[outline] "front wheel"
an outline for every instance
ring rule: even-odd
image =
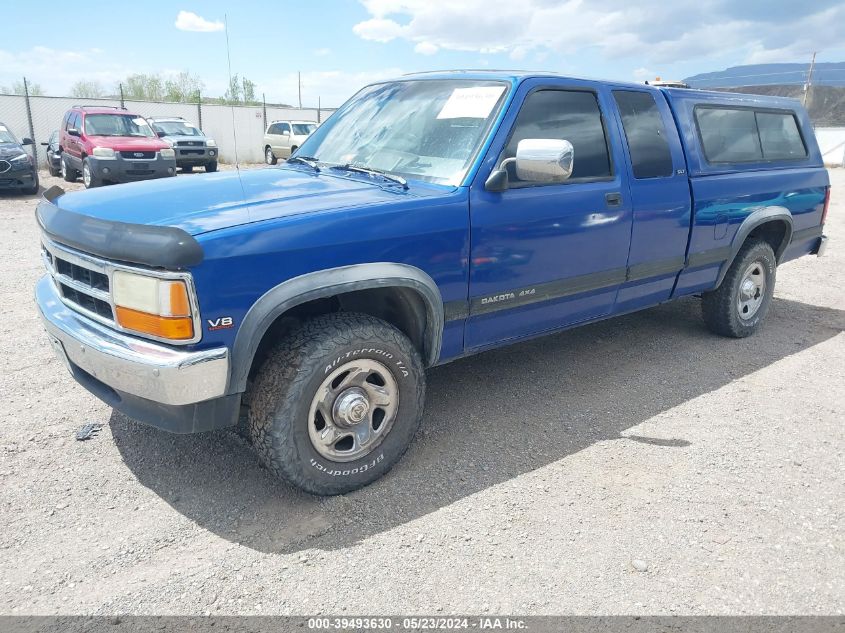
[[[737,338],[746,337],[756,332],[761,326],[771,304],[775,283],[777,262],[772,248],[765,240],[753,239],[745,243],[735,258],[722,283],[717,289],[702,295],[702,310],[704,321],[710,330],[720,335]]]
[[[218,164],[216,161],[208,163],[205,166],[205,171],[208,173],[216,172],[218,168]]]
[[[89,160],[88,158],[83,160],[82,171],[82,177],[83,183],[86,189],[94,188],[99,186],[103,183],[95,176]]]
[[[265,150],[265,162],[269,165],[273,165],[277,164],[277,159],[274,154],[272,148],[268,146]]]
[[[406,451],[420,424],[424,403],[425,377],[420,356],[406,336],[384,321],[362,314],[341,313],[321,316],[306,322],[273,349],[258,372],[247,398],[249,435],[262,463],[284,480],[312,494],[325,495],[342,494],[368,485],[389,471]]]

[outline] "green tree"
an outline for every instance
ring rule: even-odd
[[[164,84],[164,97],[166,101],[183,102],[196,102],[200,97],[201,93],[204,88],[204,83],[197,77],[183,71],[171,78],[166,80]]]
[[[162,101],[164,96],[163,82],[159,75],[138,73],[130,75],[123,81],[123,89],[124,97],[131,100],[139,100]]]
[[[241,98],[241,93],[242,89],[239,76],[240,75],[236,74],[230,78],[229,87],[223,97],[223,100],[227,103],[239,103]]]
[[[248,104],[252,104],[256,103],[255,93],[256,89],[256,84],[252,81],[243,76],[242,82],[243,90],[243,99],[244,103]]]
[[[6,94],[25,95],[24,82],[21,80],[14,82],[10,87],[4,86],[0,86],[0,94]],[[43,96],[44,92],[42,88],[38,83],[28,82],[27,88],[30,96]]]
[[[102,86],[97,80],[78,80],[71,88],[70,96],[78,98],[100,98],[104,96],[104,91]]]

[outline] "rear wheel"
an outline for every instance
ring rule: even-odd
[[[366,315],[343,313],[322,316],[306,322],[273,349],[257,374],[247,398],[249,435],[262,463],[284,480],[311,493],[321,495],[341,494],[363,487],[385,474],[406,451],[420,423],[424,403],[425,376],[419,354],[404,334],[385,322]]]
[[[275,156],[271,147],[267,146],[265,149],[265,162],[269,165],[273,165],[277,164],[277,159]]]
[[[770,306],[775,283],[777,262],[771,246],[763,239],[753,239],[745,243],[737,255],[720,286],[716,290],[702,294],[702,311],[705,323],[711,331],[720,335],[738,338],[749,336],[760,328]]]
[[[75,182],[78,176],[77,171],[69,166],[65,157],[61,157],[61,164],[60,168],[63,179],[68,182]]]

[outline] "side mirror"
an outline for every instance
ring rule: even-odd
[[[66,131],[70,136],[79,137],[80,137],[80,132],[78,129],[74,128],[70,128]]]
[[[47,142],[41,142],[40,145],[43,146],[47,147],[51,144]]]
[[[522,180],[547,183],[555,183],[564,181],[571,177],[574,164],[574,148],[568,140],[540,139],[525,139],[519,142],[515,160],[517,176]]]
[[[546,139],[524,139],[518,143],[516,157],[503,160],[499,167],[492,172],[485,183],[485,190],[496,192],[501,192],[508,188],[508,173],[506,168],[510,164],[515,164],[516,174],[519,179],[525,181],[544,183],[558,183],[563,182],[570,178],[574,167],[574,148],[568,140]]]
[[[283,130],[282,133],[282,135],[286,136],[290,136],[290,131],[288,130]]]
[[[24,146],[29,145],[33,145],[34,143],[32,139],[28,137],[24,137],[23,139],[22,137],[21,145]]]
[[[159,132],[156,132],[157,137],[162,138],[166,136],[166,132],[162,131],[157,131]]]

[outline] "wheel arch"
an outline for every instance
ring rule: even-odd
[[[247,313],[237,332],[232,350],[232,362],[228,393],[240,393],[246,390],[251,371],[265,337],[272,336],[273,328],[299,307],[309,305],[322,306],[321,301],[337,304],[347,311],[361,312],[384,318],[378,311],[379,299],[390,297],[399,314],[398,318],[388,320],[406,333],[421,353],[425,366],[435,365],[439,357],[444,324],[443,301],[436,284],[423,270],[406,264],[385,262],[352,265],[313,272],[286,281],[270,289],[256,301]]]
[[[789,209],[779,206],[770,206],[756,209],[749,214],[741,224],[736,233],[732,242],[730,255],[721,268],[716,286],[720,286],[743,245],[751,238],[761,237],[770,243],[775,254],[776,260],[779,264],[783,254],[791,240],[793,229],[793,218]]]

